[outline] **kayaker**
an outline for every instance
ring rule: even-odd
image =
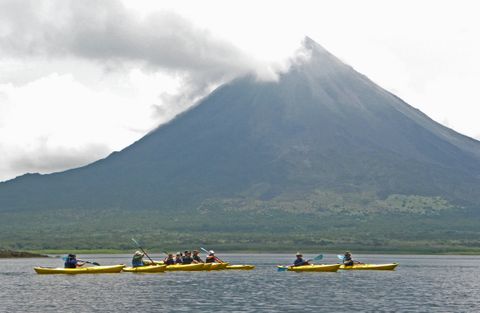
[[[144,266],[145,264],[143,260],[143,258],[145,254],[140,251],[136,251],[133,256],[132,261],[132,267],[137,267]]]
[[[181,264],[183,263],[182,258],[182,256],[180,252],[177,252],[175,260],[175,264]]]
[[[167,257],[164,260],[164,264],[167,265],[173,265],[175,264],[175,260],[173,256],[173,254],[169,253]]]
[[[65,261],[64,266],[66,268],[75,268],[83,266],[85,264],[84,262],[80,262],[76,259],[76,255],[72,254],[69,254]]]
[[[303,259],[303,255],[299,252],[296,253],[296,258],[294,262],[294,266],[298,266],[309,265],[311,264],[307,261]]]
[[[214,254],[216,253],[212,250],[211,251],[210,249],[209,254],[206,258],[205,263],[215,263],[217,259]]]
[[[193,263],[204,263],[204,261],[200,258],[199,253],[199,251],[198,250],[194,250],[193,253],[192,260],[193,258]]]
[[[189,264],[193,263],[194,260],[193,259],[191,256],[191,252],[189,251],[185,251],[185,255],[182,258],[182,264]]]
[[[346,251],[343,258],[343,264],[346,266],[352,266],[354,265],[354,261],[353,261],[351,253],[348,251]]]

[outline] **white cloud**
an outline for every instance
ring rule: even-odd
[[[142,0],[104,1],[82,0],[0,0],[0,181],[28,171],[48,172],[87,163],[129,144],[160,123],[167,120],[223,81],[248,72],[255,72],[263,79],[274,79],[276,70],[286,67],[285,59],[293,54],[303,36],[308,35],[359,71],[440,122],[448,120],[451,127],[463,133],[480,138],[480,126],[475,117],[479,116],[480,96],[476,90],[480,73],[480,26],[476,1],[419,1],[386,2],[381,0],[299,1],[232,1],[214,0],[196,1],[174,0],[156,1]]]

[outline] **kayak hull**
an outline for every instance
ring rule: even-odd
[[[208,263],[212,265],[210,266],[209,270],[222,270],[226,269],[226,267],[230,264],[228,263]]]
[[[167,266],[163,265],[146,265],[148,266],[132,267],[126,267],[121,270],[125,272],[140,273],[154,273],[165,272]]]
[[[319,265],[313,265],[293,266],[288,266],[287,269],[288,271],[299,272],[337,272],[340,266],[340,264],[323,264]],[[284,267],[278,266],[280,267],[278,268],[286,268]]]
[[[203,263],[203,270],[207,271],[211,269],[212,263]]]
[[[35,267],[34,269],[37,274],[68,274],[72,275],[79,274],[94,274],[113,273],[117,273],[121,272],[125,265],[121,264],[122,265],[104,266],[85,267],[73,268],[62,268],[40,267]]]
[[[226,266],[225,270],[251,270],[255,269],[255,266],[253,265],[248,265],[242,264],[244,265],[230,265]]]
[[[353,266],[349,266],[341,265],[339,269],[342,270],[395,270],[395,269],[398,265],[398,263],[390,263],[388,264],[354,264]]]
[[[203,263],[199,263],[197,264],[180,264],[170,265],[166,266],[166,270],[169,271],[202,271],[204,267]]]

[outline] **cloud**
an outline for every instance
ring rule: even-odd
[[[61,58],[80,58],[99,63],[107,71],[134,65],[140,66],[147,71],[166,71],[183,79],[184,85],[181,98],[172,99],[187,105],[199,95],[203,95],[217,85],[240,75],[255,73],[263,79],[275,78],[275,71],[267,65],[262,64],[229,42],[216,37],[206,30],[197,27],[179,15],[169,11],[158,11],[142,17],[129,12],[120,1],[107,0],[103,1],[89,0],[55,0],[51,1],[25,0],[5,0],[0,3],[0,54],[18,57]]]
[[[275,79],[275,70],[257,60],[228,41],[217,37],[172,11],[158,11],[141,16],[130,11],[118,0],[53,0],[49,1],[29,0],[1,0],[0,5],[0,66],[5,70],[0,77],[0,153],[2,160],[0,167],[0,181],[27,172],[48,173],[86,164],[124,147],[139,138],[160,123],[164,122],[188,107],[220,84],[241,75],[256,73],[260,79]]]
[[[74,167],[87,164],[93,161],[106,156],[111,151],[106,145],[96,144],[90,144],[73,148],[65,147],[52,147],[48,145],[48,139],[44,137],[44,140],[39,141],[36,147],[33,147],[34,154],[27,151],[18,154],[10,160],[10,167],[13,171],[32,172],[42,172],[42,173],[68,169]]]

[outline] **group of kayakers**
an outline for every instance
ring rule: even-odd
[[[198,250],[189,251],[187,250],[182,253],[178,251],[175,255],[172,253],[168,253],[166,258],[162,261],[165,265],[184,264],[213,263],[217,262],[222,263],[215,255],[215,251],[210,250],[204,262],[201,258]],[[150,261],[144,261],[145,252],[140,251],[136,251],[132,258],[132,267],[138,267],[150,264]],[[82,266],[86,263],[78,260],[74,254],[69,254],[65,260],[64,267],[67,268],[74,268]],[[311,260],[304,260],[302,253],[298,252],[296,254],[296,258],[293,263],[293,266],[299,266],[310,265]],[[343,258],[343,265],[348,266],[352,266],[356,263],[352,258],[351,252],[345,251]]]
[[[166,265],[183,264],[213,263],[220,261],[215,256],[215,252],[212,250],[208,251],[208,254],[204,262],[199,255],[200,251],[196,250],[191,251],[187,250],[183,252],[177,252],[174,257],[174,253],[167,253],[167,255],[162,262]],[[137,267],[147,265],[150,263],[143,260],[145,253],[141,251],[136,251],[133,256],[132,261],[132,267]]]

